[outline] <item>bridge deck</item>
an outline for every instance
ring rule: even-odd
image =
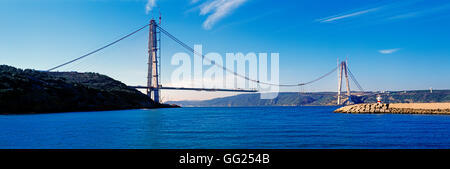
[[[158,89],[167,90],[185,90],[202,91],[217,91],[234,92],[257,92],[257,90],[253,90],[237,89],[224,89],[206,88],[195,88],[177,87],[161,87]],[[129,86],[129,87],[137,89],[147,89],[150,87],[144,86]]]

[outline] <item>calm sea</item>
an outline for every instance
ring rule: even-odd
[[[291,148],[295,149],[312,148],[450,148],[450,116],[444,115],[395,115],[391,114],[377,115],[349,114],[337,114],[331,112],[337,107],[253,107],[249,108],[187,108],[111,111],[93,112],[81,112],[50,114],[22,115],[0,115],[0,148],[107,148],[244,148],[274,148],[279,149]]]

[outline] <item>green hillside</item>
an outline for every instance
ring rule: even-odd
[[[107,76],[95,73],[59,72],[47,72],[32,70],[23,70],[4,65],[0,65],[0,113],[29,113],[52,112],[85,111],[123,109],[148,108],[156,107],[154,102],[145,95],[138,91],[128,87],[124,84]]]

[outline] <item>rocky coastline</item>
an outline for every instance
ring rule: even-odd
[[[146,95],[135,89],[129,87],[123,83],[107,76],[96,73],[62,72],[54,72],[40,71],[28,69],[23,70],[4,65],[0,65],[0,114],[21,114],[44,113],[69,112],[90,111],[116,110],[151,108],[179,107],[174,105],[156,103]]]

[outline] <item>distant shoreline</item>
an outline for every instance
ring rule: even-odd
[[[337,106],[337,92],[322,92],[310,93],[288,92],[280,92],[276,98],[272,99],[261,99],[259,93],[247,94],[241,94],[237,95],[211,99],[212,100],[201,100],[169,101],[166,103],[176,104],[185,107],[246,107],[269,106]],[[356,92],[352,92],[351,101],[356,104],[365,103],[377,103],[376,99],[378,95],[383,98],[383,102],[390,103],[433,103],[450,102],[450,90],[433,90],[433,92],[426,90],[400,91],[372,92],[366,92],[363,94]],[[343,97],[345,103],[348,97]]]

